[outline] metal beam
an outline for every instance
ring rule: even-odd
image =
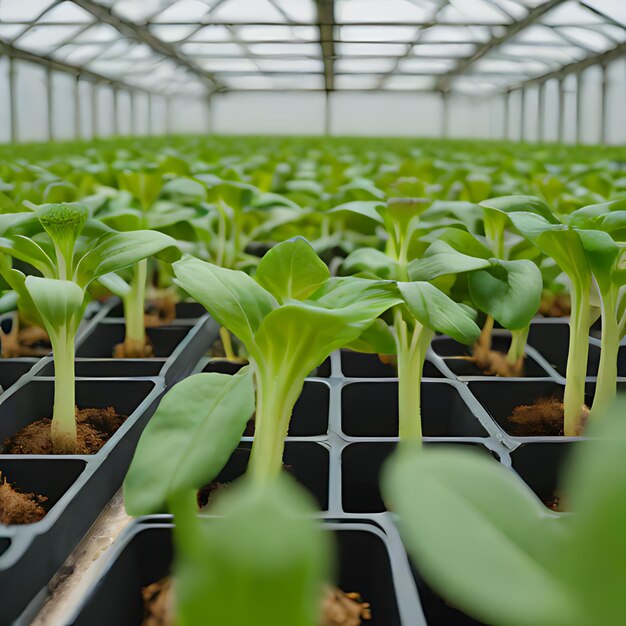
[[[599,139],[601,144],[605,144],[607,139],[607,129],[608,107],[608,89],[609,81],[607,64],[602,65],[601,103],[600,116],[600,134]]]
[[[29,62],[52,70],[74,75],[80,75],[82,79],[92,82],[106,83],[120,87],[131,88],[129,84],[103,75],[81,67],[57,60],[45,55],[38,55],[27,51],[7,43],[0,40],[0,56],[6,55],[11,58]],[[140,90],[148,92],[148,90],[138,87],[132,87]]]
[[[563,66],[557,69],[541,75],[526,80],[510,87],[512,88],[518,88],[540,83],[553,78],[560,79],[571,74],[576,74],[594,65],[605,64],[626,55],[626,42],[624,42],[604,52],[589,56],[580,60]]]
[[[211,74],[203,69],[190,57],[179,51],[173,46],[157,37],[146,27],[134,23],[121,17],[114,13],[107,7],[90,0],[71,0],[77,5],[94,16],[98,20],[114,27],[123,35],[146,45],[159,54],[173,61],[178,65],[186,69],[199,78],[209,87],[210,91],[220,90],[224,88]]]
[[[558,127],[558,134],[557,139],[559,143],[563,143],[565,135],[565,98],[566,94],[564,84],[564,78],[562,77],[558,79],[558,90],[559,94],[558,99],[558,117],[557,121]]]
[[[9,57],[8,77],[9,97],[10,121],[10,139],[11,143],[16,143],[18,139],[18,123],[17,114],[18,116],[17,93],[15,58],[13,57]]]
[[[319,42],[322,50],[322,54],[324,69],[324,84],[326,93],[335,90],[334,79],[335,75],[334,70],[335,53],[334,38],[334,0],[316,0],[317,16],[317,26],[319,33]]]
[[[583,73],[577,74],[576,89],[576,113],[575,117],[576,133],[576,145],[581,145],[582,141],[583,105],[582,107],[584,82]]]
[[[77,75],[74,84],[74,104],[75,108],[74,115],[74,131],[75,139],[79,140],[82,139],[82,112],[80,92],[80,77],[81,76]]]
[[[510,40],[516,35],[541,18],[544,14],[565,1],[566,0],[548,0],[529,11],[525,18],[516,22],[507,25],[506,30],[503,35],[493,38],[488,42],[479,47],[473,54],[460,60],[457,64],[440,78],[437,85],[438,89],[444,89],[449,88],[450,83],[453,78],[466,72],[468,68],[496,48]]]

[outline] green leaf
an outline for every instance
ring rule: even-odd
[[[132,286],[116,273],[112,272],[107,274],[102,275],[98,278],[98,282],[104,286],[107,290],[121,298],[126,297],[130,292]]]
[[[489,259],[492,255],[491,249],[481,242],[478,238],[464,230],[457,228],[449,228],[439,234],[438,239],[443,241],[459,252],[475,257],[485,259]]]
[[[331,214],[346,212],[356,213],[371,219],[383,225],[384,220],[377,210],[380,207],[385,207],[384,202],[376,201],[353,201],[340,205],[327,212]]]
[[[510,330],[516,330],[526,327],[537,312],[540,303],[543,286],[543,281],[540,271],[534,262],[527,260],[503,261],[492,259],[492,265],[487,269],[478,271],[469,275],[468,280],[472,300],[479,309],[489,314],[504,327]]]
[[[71,281],[29,276],[25,279],[25,286],[45,325],[46,330],[51,337],[56,335],[59,328],[73,320],[76,327],[80,321],[85,295],[84,291],[75,283]]]
[[[146,230],[140,230],[131,232],[112,232],[101,236],[96,244],[81,260],[77,269],[79,283],[87,284],[98,277],[132,265],[141,260],[162,253],[169,249],[168,261],[180,257],[180,252],[176,246],[176,240],[162,233]]]
[[[481,331],[474,321],[473,311],[467,307],[462,306],[454,301],[430,283],[416,281],[418,282],[404,282],[398,283],[398,288],[404,299],[405,304],[408,309],[421,325],[431,330],[441,332],[464,344],[475,343]]]
[[[124,172],[118,174],[119,186],[120,189],[128,191],[139,201],[141,208],[145,211],[156,201],[160,194],[163,183],[163,178],[161,174],[148,172]]]
[[[288,476],[282,475],[262,486],[245,478],[218,494],[212,512],[216,517],[201,520],[202,539],[197,552],[179,557],[175,568],[178,613],[182,623],[189,625],[206,624],[208,610],[213,623],[222,625],[289,626],[317,626],[320,622],[322,585],[328,580],[331,558],[330,532],[324,530],[314,514],[315,508],[309,495]]]
[[[431,244],[422,258],[411,261],[408,266],[408,273],[411,281],[428,281],[443,275],[470,272],[491,266],[489,260],[464,254],[458,251],[445,241],[440,239]]]
[[[266,315],[278,306],[276,299],[248,275],[240,271],[226,269],[191,257],[187,257],[173,264],[177,284],[204,306],[219,323],[233,333],[247,346],[253,342],[254,336]]]
[[[34,241],[30,238],[19,235],[0,237],[0,251],[10,255],[15,258],[28,263],[42,273],[44,277],[54,278],[56,273],[55,265],[45,251]]]
[[[558,221],[547,204],[539,198],[533,196],[518,195],[514,196],[507,196],[489,199],[481,202],[480,206],[489,210],[489,209],[508,214],[516,212],[520,212],[531,213],[542,217],[550,223],[558,223]]]
[[[316,292],[311,296],[310,300],[326,308],[332,309],[359,306],[362,302],[364,306],[376,308],[381,307],[381,312],[394,305],[402,302],[394,282],[388,281],[366,279],[355,277],[332,277]]]
[[[196,374],[176,384],[163,398],[141,437],[124,484],[125,505],[129,514],[134,516],[165,512],[168,497],[185,489],[199,489],[213,480],[224,466],[237,445],[254,410],[254,391],[251,368],[246,367],[234,376],[223,374]]]
[[[326,265],[317,255],[309,243],[303,238],[298,238],[277,244],[264,255],[257,268],[256,281],[274,296],[281,303],[291,299],[304,300],[325,283],[330,277],[330,273]]]
[[[559,578],[554,560],[567,539],[567,519],[553,517],[546,512],[544,506],[514,472],[507,470],[487,456],[472,450],[428,450],[401,448],[383,471],[383,493],[397,515],[404,542],[416,565],[429,582],[441,592],[449,603],[490,624],[535,626],[580,624],[577,599]]]
[[[387,280],[392,280],[397,278],[398,270],[398,265],[396,261],[384,253],[374,248],[358,248],[345,259],[342,264],[342,272],[346,274],[355,274],[364,272],[368,272],[380,279]]]
[[[608,233],[602,231],[584,230],[577,230],[583,248],[592,271],[597,281],[601,292],[605,293],[610,289],[613,272],[621,251],[619,247]]]
[[[388,355],[396,353],[396,344],[392,333],[387,323],[381,319],[376,319],[373,324],[366,328],[357,339],[344,346],[345,348],[359,352]]]

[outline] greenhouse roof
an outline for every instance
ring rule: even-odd
[[[393,90],[487,93],[544,81],[626,53],[626,0],[26,0],[0,0],[0,53],[32,60],[37,57],[54,67],[100,80],[109,80],[149,91],[171,94],[202,94],[215,91],[266,90],[286,91]]]

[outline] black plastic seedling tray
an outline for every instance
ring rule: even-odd
[[[134,379],[78,379],[76,385],[76,399],[79,407],[104,407],[114,404],[117,411],[128,416],[126,421],[96,455],[0,455],[0,470],[7,479],[23,490],[36,492],[49,498],[49,511],[42,521],[28,525],[0,526],[0,584],[2,607],[0,623],[10,625],[30,601],[48,582],[97,517],[121,484],[141,433],[154,411],[165,388],[161,378],[138,378]],[[0,442],[29,423],[52,415],[53,379],[35,378],[29,373],[0,398]]]
[[[147,329],[147,334],[154,346],[155,354],[153,358],[125,359],[116,359],[112,357],[114,345],[123,341],[125,329],[124,320],[108,316],[111,309],[115,310],[117,299],[112,299],[104,304],[77,344],[76,355],[76,375],[95,378],[160,376],[164,378],[167,386],[171,386],[191,373],[197,364],[219,336],[219,326],[206,314],[192,318],[176,320],[171,324]],[[52,357],[46,357],[34,369],[38,376],[54,376],[54,363]],[[188,308],[195,303],[182,303]]]
[[[100,577],[78,610],[63,626],[140,626],[143,617],[142,588],[168,575],[171,567],[172,553],[171,524],[160,516],[140,519],[130,525],[107,556]],[[372,618],[367,624],[371,626],[400,626],[423,624],[415,597],[409,598],[405,590],[396,588],[396,581],[407,576],[402,567],[402,556],[397,565],[392,556],[399,547],[391,545],[392,539],[380,528],[365,521],[354,520],[349,522],[333,521],[320,522],[326,531],[334,533],[337,565],[336,582],[345,591],[358,591],[372,606]],[[207,607],[207,624],[210,620],[210,607]]]

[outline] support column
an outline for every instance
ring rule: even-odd
[[[166,96],[166,135],[169,136],[172,134],[172,119],[171,121],[172,113],[172,100],[170,96]]]
[[[557,138],[559,143],[563,143],[565,138],[565,97],[564,78],[560,77],[558,83],[558,118],[557,122],[558,126],[558,134]]]
[[[46,70],[46,82],[47,116],[47,137],[48,141],[54,141],[54,113],[53,90],[53,83],[52,70],[48,67]]]
[[[81,109],[80,88],[80,76],[81,75],[77,74],[75,79],[74,86],[74,100],[75,106],[74,129],[75,140],[82,140],[82,113]]]
[[[213,92],[208,94],[206,101],[207,113],[207,134],[212,136],[213,132],[213,105],[212,107]]]
[[[511,91],[507,90],[504,95],[504,102],[503,125],[503,131],[502,138],[506,140],[510,140],[510,126],[509,122],[510,112],[510,103]]]
[[[8,62],[9,63],[8,70],[9,103],[10,115],[10,139],[11,143],[17,143],[18,139],[18,116],[16,75],[15,60],[13,57],[9,57]]]
[[[129,135],[134,136],[138,135],[138,117],[136,107],[137,103],[136,96],[136,91],[132,89],[129,90],[130,106],[130,130]]]
[[[601,95],[600,126],[600,130],[599,141],[601,144],[605,144],[607,139],[607,129],[608,107],[608,68],[606,64],[601,65],[602,72]]]
[[[115,136],[119,136],[119,123],[118,100],[118,94],[119,96],[118,88],[114,86],[112,89],[113,96],[112,115],[112,134]]]
[[[324,132],[325,136],[331,136],[332,132],[332,118],[331,95],[329,91],[325,91],[325,98],[324,127]]]
[[[545,142],[545,96],[546,82],[541,82],[538,87],[538,116],[537,121],[538,125],[537,132],[537,136],[538,142],[542,143]]]
[[[445,91],[441,91],[442,105],[442,118],[441,135],[444,139],[449,137],[449,91]]]
[[[584,82],[583,76],[582,72],[577,75],[576,88],[576,144],[580,145],[582,141],[582,98]]]
[[[92,113],[92,138],[97,139],[99,135],[99,123],[98,88],[98,83],[94,82],[92,85],[91,99]]]
[[[153,114],[153,96],[152,92],[147,92],[147,134],[152,137],[153,133],[153,118],[152,120]]]
[[[519,120],[519,141],[526,141],[526,87],[522,87],[520,90]]]

